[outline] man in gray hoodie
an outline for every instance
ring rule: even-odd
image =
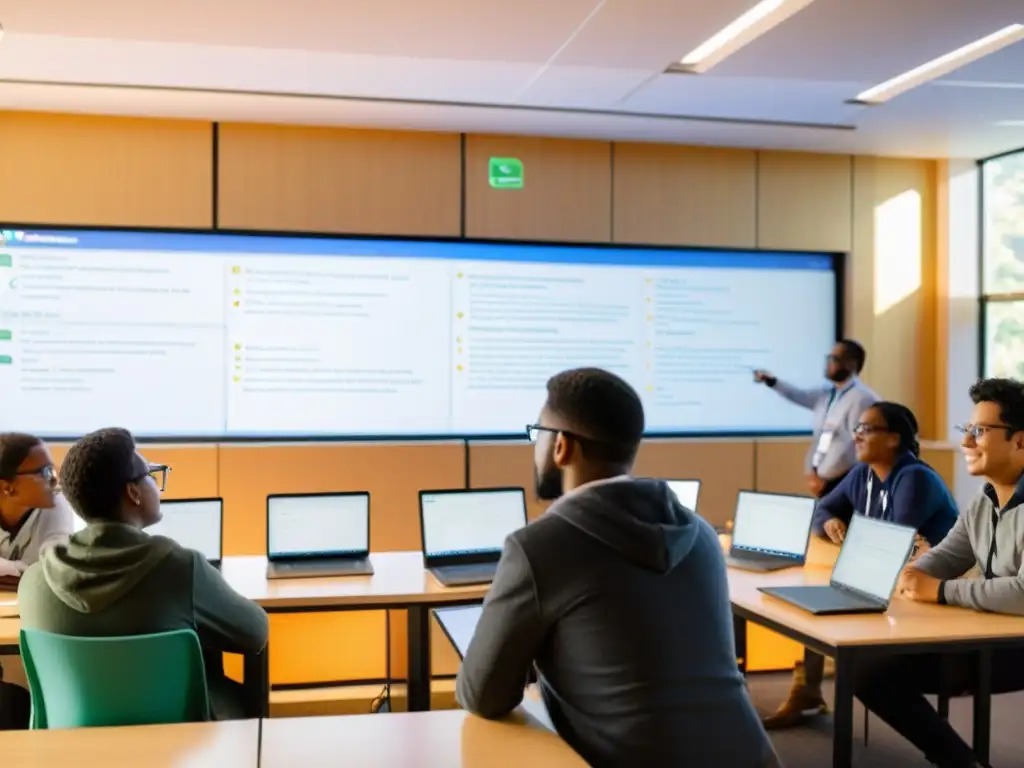
[[[1008,379],[990,379],[978,382],[969,390],[974,406],[971,423],[960,428],[964,435],[962,450],[969,473],[985,478],[987,485],[961,514],[946,539],[905,569],[899,587],[903,597],[922,602],[959,606],[980,611],[1024,616],[1024,383]],[[937,693],[940,680],[949,693],[960,695],[972,693],[976,684],[974,666],[970,657],[952,657],[943,680],[940,657],[927,654],[894,658],[864,670],[856,694],[874,712],[924,753],[933,763],[944,768],[979,767],[971,749],[925,699],[924,693]],[[993,651],[992,691],[996,693],[1024,690],[1024,647],[1010,647]],[[981,573],[976,577],[970,574],[975,565]]]
[[[593,766],[689,766],[693,768],[763,768],[779,764],[737,669],[725,564],[717,537],[708,523],[681,505],[662,481],[634,479],[629,475],[644,431],[643,407],[635,391],[616,375],[593,368],[560,373],[548,382],[548,397],[537,424],[527,428],[535,446],[536,488],[541,499],[559,499],[540,519],[509,536],[480,620],[458,676],[457,697],[464,708],[488,719],[506,716],[521,702],[526,681],[535,666],[544,700],[557,732]]]

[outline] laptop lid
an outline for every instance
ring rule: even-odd
[[[806,557],[816,500],[810,497],[747,491],[740,491],[738,498],[732,534],[732,552],[761,554],[780,557],[786,557],[801,561]]]
[[[460,658],[464,659],[482,613],[482,605],[471,605],[455,607],[440,608],[433,610],[442,629],[453,645]]]
[[[331,558],[363,558],[369,555],[370,494],[365,492],[311,494],[280,494],[267,496],[267,556],[269,561],[288,561]]]
[[[525,494],[523,488],[501,488],[497,489],[475,490],[420,491],[420,506],[422,549],[427,568],[446,565],[491,562],[499,561],[505,537],[527,524]]]
[[[665,480],[666,483],[676,496],[679,502],[685,507],[696,513],[700,488],[700,480]]]
[[[831,576],[832,586],[848,589],[888,605],[897,584],[899,576],[911,553],[917,531],[913,528],[855,514],[852,519]]]
[[[223,520],[223,503],[221,498],[209,498],[207,499],[190,499],[162,500],[160,504],[161,521],[145,529],[151,535],[159,535],[172,539],[182,546],[199,552],[211,563],[219,563],[222,558]]]

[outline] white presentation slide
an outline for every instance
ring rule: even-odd
[[[477,605],[443,608],[435,610],[436,616],[451,640],[460,657],[464,658],[474,634],[482,612],[482,606]]]
[[[220,561],[222,554],[222,502],[213,500],[179,501],[163,502],[161,506],[162,520],[146,530],[151,535],[159,535],[172,539],[182,546],[199,552],[209,561]]]
[[[494,552],[500,552],[506,537],[526,524],[525,496],[521,490],[491,491],[426,494],[421,495],[422,519],[425,555],[433,557]]]
[[[916,533],[914,529],[864,517],[855,514],[832,574],[833,581],[883,600],[889,600],[900,572],[904,566]]]
[[[755,549],[773,553],[796,555],[805,555],[815,504],[814,498],[745,492],[739,494],[732,535],[732,546],[743,549]]]
[[[26,430],[48,437],[72,437],[102,426],[123,425],[142,437],[237,437],[515,435],[538,418],[550,376],[571,367],[599,367],[620,375],[634,386],[644,402],[648,432],[682,434],[808,432],[811,414],[752,381],[754,369],[765,369],[798,386],[818,386],[823,380],[824,357],[836,335],[836,278],[831,255],[426,241],[372,240],[112,231],[0,230],[0,430]]]
[[[667,484],[678,500],[683,506],[696,513],[700,487],[700,480],[667,480]]]
[[[268,500],[268,556],[275,557],[363,553],[369,550],[369,496],[361,494],[342,495],[273,497]]]

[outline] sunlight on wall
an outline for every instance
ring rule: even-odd
[[[874,216],[874,315],[878,317],[918,291],[922,283],[922,201],[920,193],[915,190],[908,190],[893,197],[876,206]]]

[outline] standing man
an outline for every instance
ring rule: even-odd
[[[836,488],[857,462],[854,436],[863,413],[881,399],[858,378],[866,361],[866,353],[862,345],[852,339],[844,339],[836,343],[826,359],[825,376],[829,383],[821,387],[802,389],[782,381],[766,371],[755,371],[755,381],[766,385],[791,402],[813,411],[813,439],[805,461],[805,477],[811,494],[820,500]],[[796,663],[790,696],[780,709],[763,722],[768,729],[787,727],[800,723],[807,717],[825,713],[829,710],[821,695],[806,696],[805,692],[820,692],[825,670],[825,657],[817,654],[808,654],[803,662]]]
[[[791,402],[813,411],[813,441],[806,458],[805,469],[808,488],[813,496],[821,498],[838,485],[857,461],[854,445],[854,432],[862,414],[880,398],[858,378],[866,360],[865,350],[858,342],[847,339],[838,342],[827,357],[825,375],[830,383],[822,387],[801,389],[778,379],[766,371],[755,371],[755,381],[766,385]]]

